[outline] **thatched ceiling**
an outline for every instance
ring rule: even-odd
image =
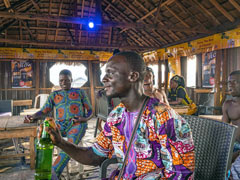
[[[85,49],[111,51],[116,48],[132,50],[143,52],[160,48],[179,43],[221,32],[237,27],[240,23],[240,0],[48,0],[0,0],[0,46],[5,47],[51,48],[72,49]],[[95,30],[90,31],[87,27],[88,19],[99,20]]]

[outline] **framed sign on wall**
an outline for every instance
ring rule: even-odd
[[[12,88],[31,88],[32,86],[32,78],[33,72],[32,68],[33,66],[33,62],[30,60],[26,60],[28,61],[12,61],[11,65],[12,75]]]

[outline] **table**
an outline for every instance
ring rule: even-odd
[[[204,118],[213,119],[214,120],[221,121],[222,119],[222,115],[199,115],[199,117]]]
[[[176,105],[175,106],[171,105],[172,108],[179,114],[186,114],[188,111],[189,106],[188,108],[188,106]]]
[[[34,169],[35,167],[35,160],[34,143],[34,139],[37,135],[37,123],[23,123],[25,117],[23,116],[1,116],[0,119],[0,139],[17,138],[30,137],[30,153],[27,153],[29,152],[8,155],[4,155],[0,156],[0,159],[14,157],[19,157],[26,156],[30,155],[30,165],[31,169]]]

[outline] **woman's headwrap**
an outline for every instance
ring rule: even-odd
[[[181,86],[185,87],[185,81],[183,77],[178,75],[176,75],[174,76],[170,79],[178,83],[179,86]]]

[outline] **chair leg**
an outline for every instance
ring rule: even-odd
[[[98,123],[99,125],[100,118],[97,118],[96,127],[95,128],[94,137],[96,137],[98,128]]]
[[[101,119],[100,118],[98,125],[98,129],[101,133],[102,130],[102,128],[101,124],[103,120]]]

